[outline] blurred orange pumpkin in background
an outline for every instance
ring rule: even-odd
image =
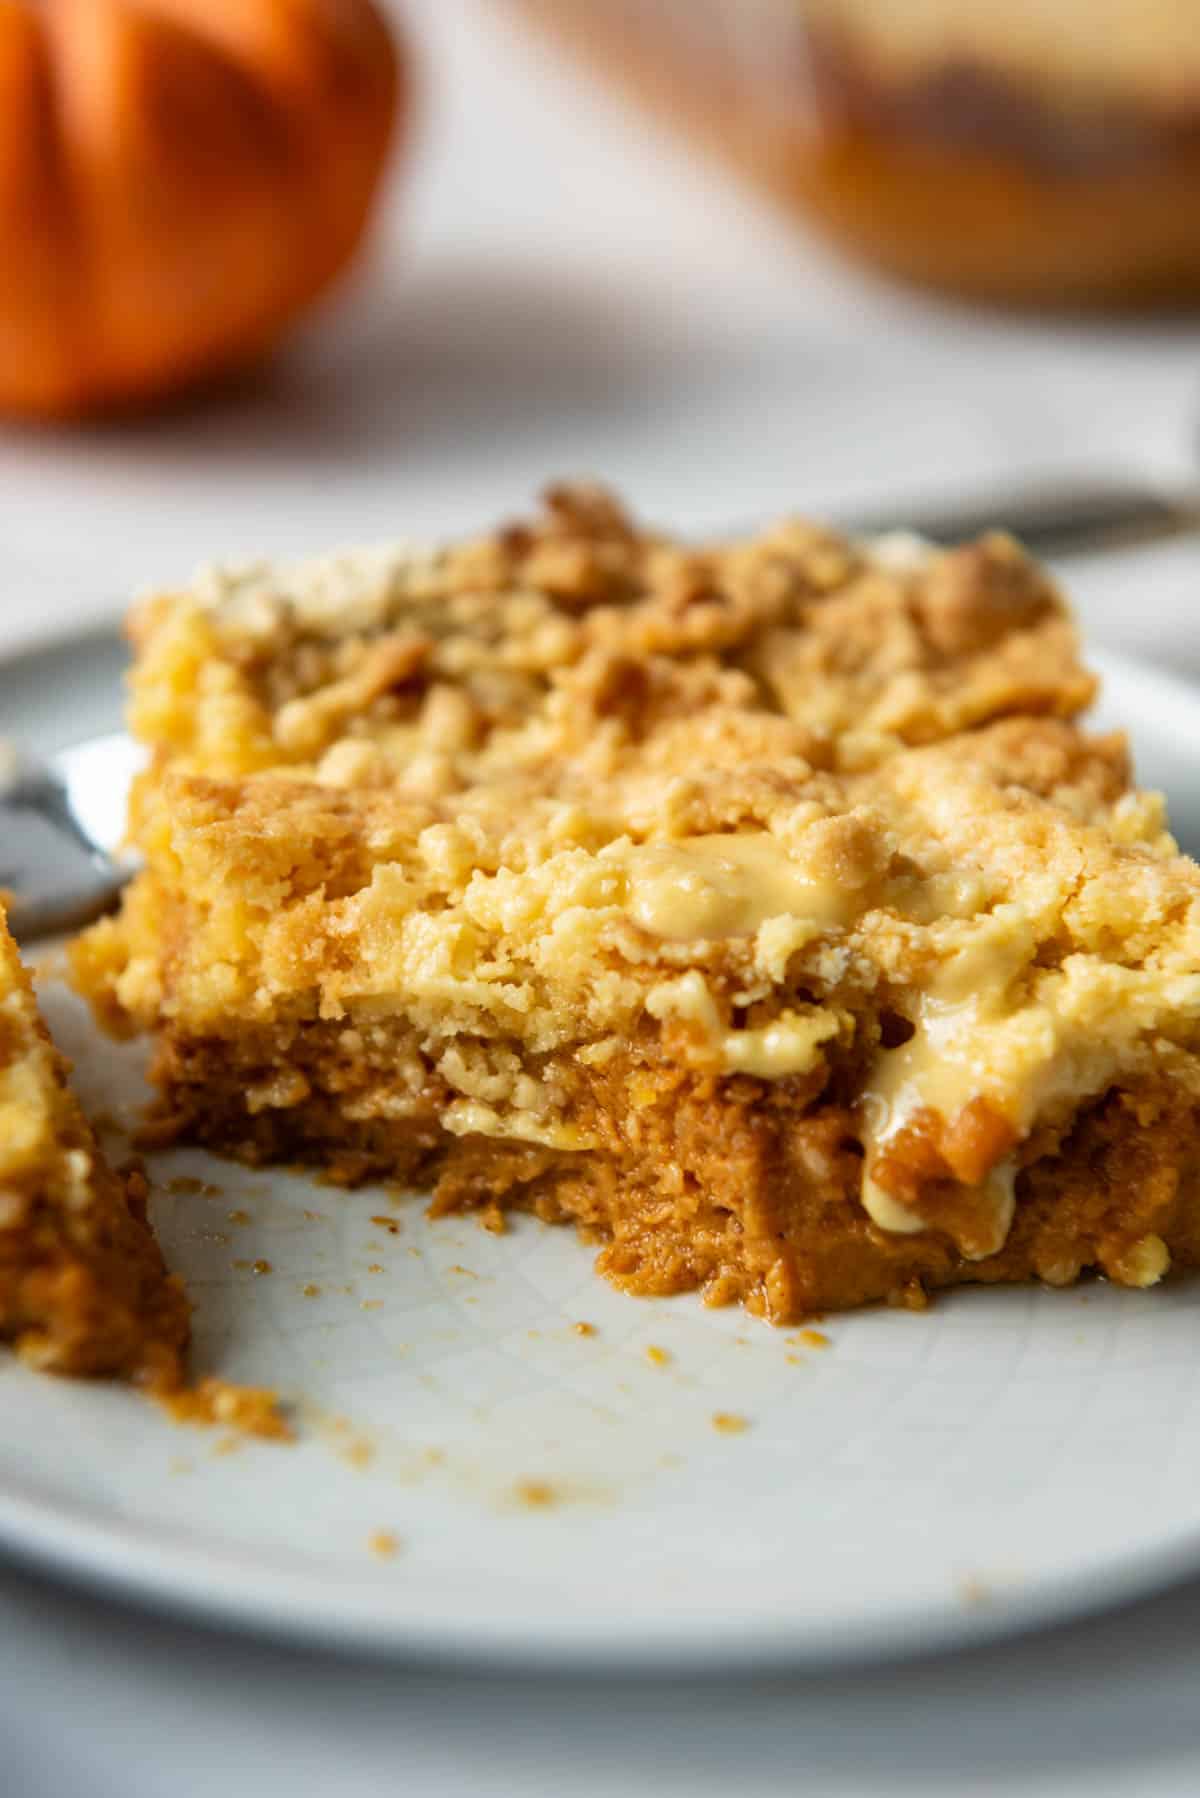
[[[403,87],[403,59],[373,0],[0,0],[0,411],[62,419],[151,402],[265,352],[348,263],[361,238],[381,176]]]

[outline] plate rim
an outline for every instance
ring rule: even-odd
[[[19,1566],[36,1567],[59,1581],[164,1618],[302,1649],[320,1649],[425,1666],[563,1676],[747,1677],[790,1670],[810,1674],[926,1660],[1072,1624],[1149,1599],[1200,1571],[1200,1524],[1151,1548],[1095,1557],[1072,1572],[997,1591],[978,1603],[950,1594],[937,1607],[924,1603],[888,1607],[879,1617],[861,1616],[841,1625],[823,1616],[818,1630],[809,1622],[738,1615],[728,1607],[689,1611],[686,1631],[665,1624],[633,1635],[621,1619],[576,1626],[565,1608],[559,1627],[529,1630],[513,1615],[459,1622],[442,1605],[398,1603],[364,1572],[359,1578],[343,1572],[325,1582],[180,1535],[73,1515],[65,1505],[45,1515],[34,1492],[4,1475],[0,1479],[0,1551]]]

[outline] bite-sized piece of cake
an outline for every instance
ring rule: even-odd
[[[1061,600],[1016,548],[1001,538],[941,556],[894,544],[874,554],[797,525],[750,544],[697,552],[638,535],[608,501],[560,495],[547,523],[433,557],[319,565],[151,602],[139,612],[135,720],[158,753],[135,806],[146,866],[118,918],[95,927],[76,949],[76,976],[110,1026],[155,1032],[164,1130],[249,1158],[307,1159],[349,1179],[381,1175],[435,1189],[435,1208],[523,1206],[601,1239],[603,1269],[633,1292],[703,1291],[782,1319],[883,1298],[917,1304],[931,1286],[1036,1277],[1060,1285],[1093,1268],[1138,1287],[1200,1259],[1200,869],[1174,852],[1157,799],[1133,791],[1121,741],[1087,738],[1068,720],[1091,692]]]
[[[30,1364],[61,1374],[126,1376],[165,1391],[178,1386],[189,1332],[189,1307],[179,1282],[168,1274],[144,1213],[145,1183],[137,1174],[122,1176],[109,1167],[67,1083],[67,1068],[40,1018],[31,984],[0,912],[0,1339],[11,1342]]]

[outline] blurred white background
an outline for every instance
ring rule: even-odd
[[[522,507],[549,474],[594,472],[626,485],[644,511],[689,527],[743,522],[783,509],[936,492],[941,485],[1078,465],[1187,475],[1198,450],[1200,362],[1196,329],[1041,325],[962,315],[856,277],[538,46],[517,36],[479,0],[411,0],[426,87],[414,159],[398,175],[382,236],[360,280],[261,381],[133,428],[0,435],[0,649],[115,610],[129,590],[218,554],[304,550],[346,540],[467,528]],[[521,1685],[348,1666],[149,1623],[6,1572],[0,1575],[0,1791],[12,1798],[214,1798],[507,1793],[564,1798],[653,1790],[663,1798],[725,1794],[993,1794],[1179,1797],[1200,1791],[1200,1587],[1083,1628],[945,1662],[831,1678],[718,1689]],[[1095,638],[1200,672],[1200,548],[1188,545],[1081,567],[1074,583]]]

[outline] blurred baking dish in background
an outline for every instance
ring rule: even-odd
[[[828,0],[513,0],[649,102],[860,256],[908,279],[989,300],[1062,306],[1119,306],[1186,303],[1200,297],[1200,7],[1162,0]]]

